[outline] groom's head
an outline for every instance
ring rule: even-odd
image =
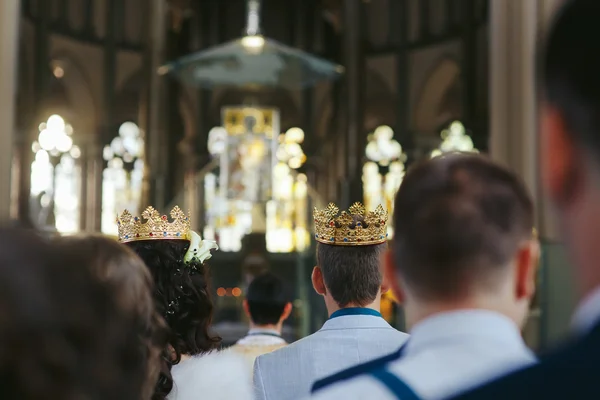
[[[374,302],[380,295],[383,280],[380,265],[380,257],[386,249],[387,243],[361,246],[340,246],[317,243],[317,265],[313,271],[312,279],[315,290],[326,298],[326,302],[333,302],[335,306],[342,308],[351,306],[356,307],[364,307]]]

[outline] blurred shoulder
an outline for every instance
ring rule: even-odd
[[[540,363],[521,369],[473,390],[455,397],[455,399],[469,400],[499,398],[521,399],[540,398],[600,398],[600,387],[597,383],[598,372],[600,368],[600,343],[590,346],[589,343],[582,342],[556,351],[543,358]]]
[[[173,367],[172,372],[174,380],[174,396],[169,396],[169,400],[183,400],[205,398],[215,399],[226,398],[232,398],[243,400],[252,398],[252,377],[244,358],[232,352],[223,351],[215,352],[193,357]]]
[[[315,342],[320,340],[323,336],[323,331],[318,331],[301,339],[300,339],[270,353],[260,356],[261,360],[265,359],[275,359],[300,352],[304,352],[306,348],[312,346]]]

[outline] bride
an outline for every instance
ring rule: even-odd
[[[216,243],[202,240],[198,234],[190,230],[189,218],[176,206],[171,212],[172,222],[149,206],[142,215],[145,222],[126,211],[118,218],[119,242],[128,244],[144,261],[154,277],[154,296],[157,309],[164,317],[169,327],[169,346],[164,352],[164,365],[153,399],[184,400],[207,399],[215,400],[222,399],[246,400],[252,397],[251,377],[242,359],[237,356],[216,350],[221,339],[210,334],[209,330],[213,314],[213,303],[211,298],[208,267],[203,263],[211,257],[210,249],[217,249]]]

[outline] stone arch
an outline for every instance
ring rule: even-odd
[[[90,81],[85,69],[75,59],[65,52],[57,52],[50,57],[50,68],[48,73],[52,74],[52,69],[59,67],[65,72],[61,78],[57,78],[52,75],[50,83],[50,91],[56,92],[56,97],[52,96],[48,96],[48,102],[45,106],[43,112],[48,114],[53,113],[58,113],[64,116],[73,126],[76,134],[88,134],[96,132],[97,120],[97,108],[92,91]],[[41,118],[48,117],[45,114]]]
[[[391,89],[381,75],[376,70],[368,69],[366,75],[366,87],[365,102],[364,127],[365,131],[370,131],[381,125],[387,125],[394,126],[396,121],[396,99]],[[316,121],[315,132],[318,137],[325,137],[331,133],[331,122],[333,115],[333,104],[329,91],[318,100],[318,105],[317,109],[319,113]]]
[[[115,121],[119,124],[126,121],[133,121],[139,124],[139,105],[143,95],[145,92],[144,72],[142,69],[138,69],[131,74],[126,78],[116,94]]]
[[[396,122],[396,99],[391,89],[381,73],[372,69],[368,69],[366,76],[365,111],[364,120],[364,129],[369,132],[375,129],[377,126],[384,125],[394,126]]]
[[[460,93],[461,89],[460,82],[460,67],[457,61],[452,58],[445,56],[433,67],[420,92],[413,115],[414,119],[414,125],[417,131],[423,133],[435,133],[439,126],[454,118],[460,118],[462,111],[460,107]]]

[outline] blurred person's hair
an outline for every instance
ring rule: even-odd
[[[332,297],[340,307],[345,307],[351,304],[358,306],[365,306],[375,301],[381,288],[383,278],[380,266],[380,258],[387,247],[386,243],[373,245],[355,246],[340,246],[317,243],[317,266],[321,269],[324,282]],[[367,227],[366,222],[362,221],[363,226]]]
[[[156,394],[157,398],[165,398],[171,391],[173,387],[173,380],[170,370],[173,365],[179,363],[182,355],[196,355],[209,352],[217,348],[221,341],[220,337],[212,335],[210,331],[213,315],[214,307],[211,295],[210,281],[208,267],[195,258],[190,262],[185,262],[184,257],[190,245],[190,240],[149,240],[130,242],[126,244],[143,260],[153,276],[154,284],[154,298],[157,310],[165,319],[169,328],[168,341],[169,345],[165,355],[166,366],[161,374]]]
[[[538,58],[541,94],[546,102],[557,108],[563,117],[567,132],[581,148],[591,153],[596,159],[600,158],[600,83],[600,78],[597,72],[600,68],[600,59],[598,52],[600,45],[596,40],[589,40],[597,35],[597,17],[600,13],[600,2],[592,0],[586,1],[568,1],[560,10],[546,39],[546,43]]]
[[[130,313],[135,324],[129,328],[138,334],[139,342],[135,349],[139,351],[147,372],[147,379],[140,391],[143,399],[151,399],[158,379],[162,364],[161,356],[167,344],[167,329],[164,320],[156,310],[153,299],[153,282],[150,272],[142,260],[130,249],[107,237],[101,236],[72,236],[57,239],[55,243],[59,250],[65,253],[70,253],[72,259],[79,263],[82,267],[87,266],[100,281],[106,283],[111,290],[112,295],[122,309]]]
[[[246,298],[249,313],[253,323],[257,325],[274,325],[280,322],[286,306],[290,301],[284,282],[274,274],[268,272],[260,275],[253,279],[248,288]]]
[[[407,173],[396,196],[394,210],[394,234],[392,246],[397,268],[402,278],[415,294],[425,300],[455,299],[462,296],[476,284],[488,290],[494,290],[498,284],[498,274],[505,273],[521,242],[531,238],[534,219],[534,207],[528,191],[518,176],[484,156],[467,154],[448,154],[414,165]]]
[[[43,240],[32,232],[16,229],[0,228],[0,348],[0,399],[34,400],[51,398],[65,400],[142,400],[140,389],[147,380],[146,370],[140,367],[146,360],[140,356],[138,335],[130,329],[133,323],[130,314],[124,311],[113,297],[113,292],[87,268],[82,268],[79,258]]]

